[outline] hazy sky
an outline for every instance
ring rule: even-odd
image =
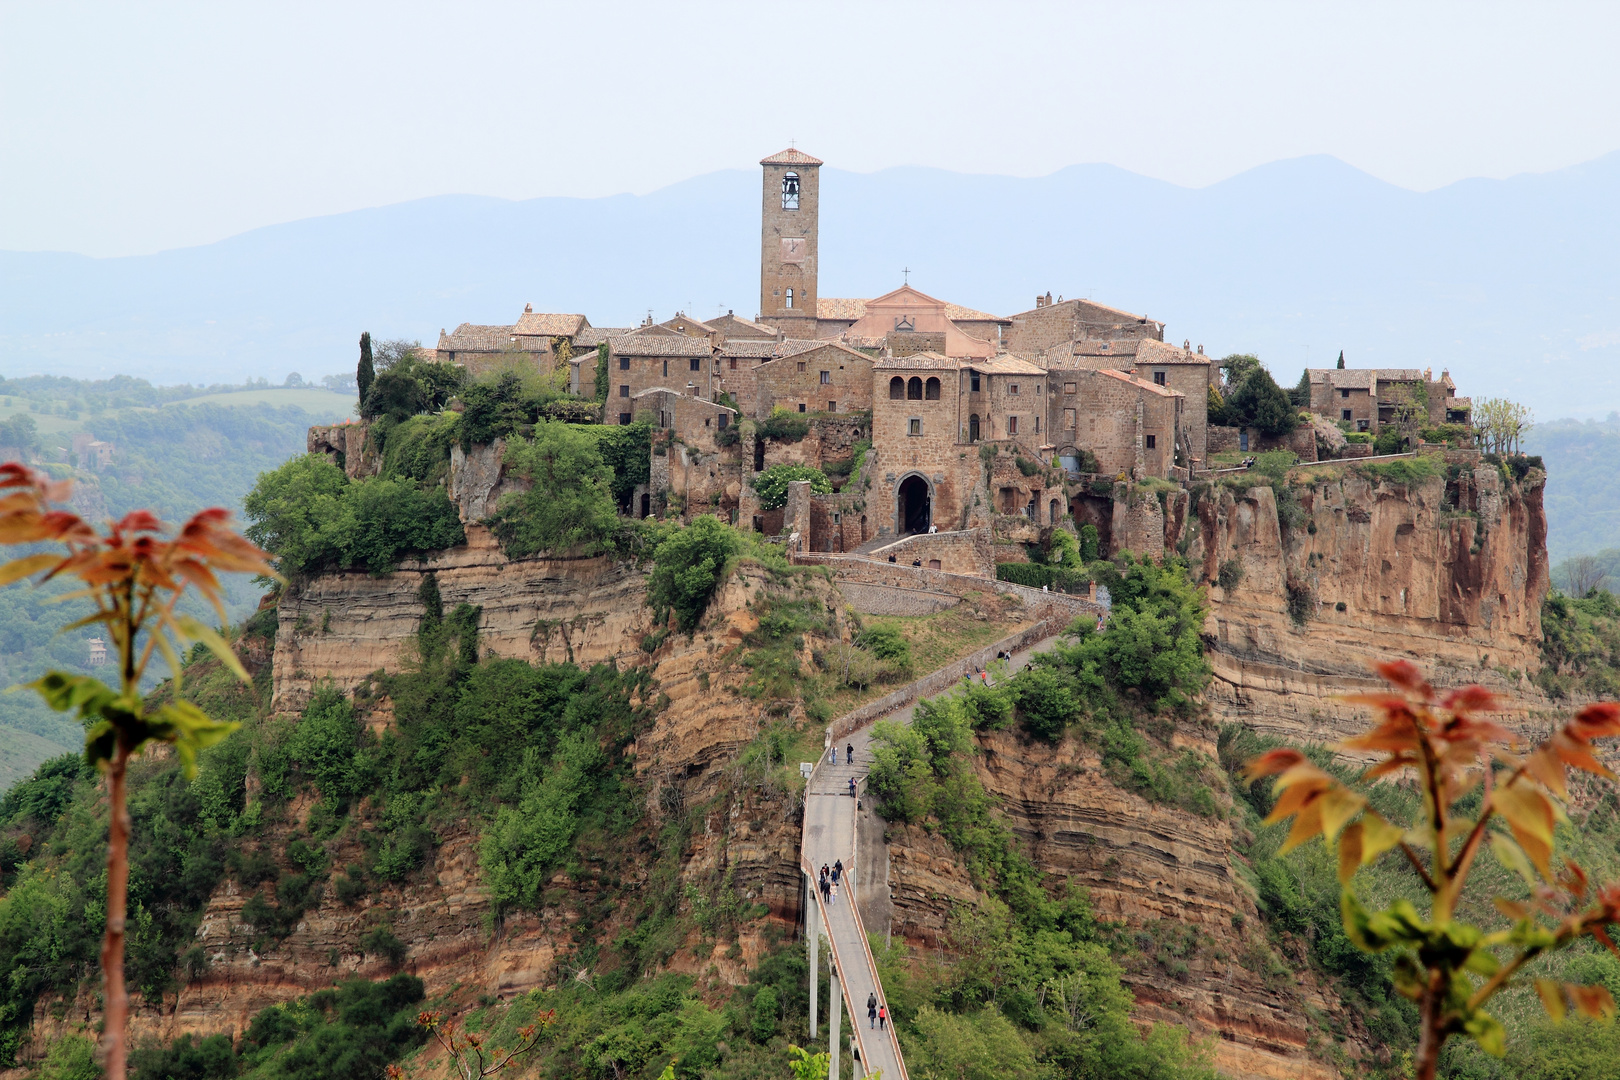
[[[1042,175],[1073,163],[1106,162],[1182,185],[1200,186],[1274,159],[1326,152],[1398,185],[1425,190],[1463,178],[1551,170],[1620,148],[1620,4],[1285,3],[915,3],[758,0],[746,3],[475,3],[76,4],[0,1],[0,248],[127,254],[207,242],[260,225],[455,191],[517,198],[643,192],[714,169],[747,167],[790,141],[840,167],[864,172],[913,163],[969,172]]]

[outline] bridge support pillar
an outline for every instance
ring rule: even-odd
[[[809,977],[809,1035],[812,1040],[816,1039],[818,1029],[819,981],[819,964],[818,949],[821,925],[821,921],[816,892],[816,880],[806,873],[805,878],[805,929],[808,953]]]
[[[830,998],[829,1011],[829,1051],[830,1055],[829,1070],[829,1080],[840,1080],[840,1036],[842,996],[839,976],[836,968],[836,964],[832,964],[829,979]]]

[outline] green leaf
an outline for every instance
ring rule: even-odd
[[[209,717],[196,706],[186,701],[178,701],[161,706],[155,714],[167,730],[157,736],[173,743],[177,749],[186,777],[191,778],[196,775],[196,757],[200,751],[219,742],[239,727],[240,723],[217,721]]]
[[[244,683],[251,683],[250,677],[230,646],[218,632],[189,615],[181,615],[177,621],[181,632],[189,639],[202,642],[224,665]]]
[[[64,556],[57,554],[43,553],[16,559],[0,567],[0,586],[8,585],[42,570],[48,569],[63,561]]]
[[[39,693],[49,707],[60,712],[78,712],[82,718],[100,714],[103,706],[117,698],[116,692],[94,677],[55,671],[50,671],[40,679],[27,685]]]
[[[1503,1025],[1491,1015],[1481,1010],[1473,1013],[1464,1023],[1464,1029],[1478,1044],[1485,1052],[1499,1058],[1504,1056],[1506,1045],[1506,1031]]]
[[[1489,838],[1492,850],[1498,862],[1504,867],[1514,871],[1533,889],[1537,882],[1535,872],[1523,850],[1513,839],[1504,833],[1492,831]]]

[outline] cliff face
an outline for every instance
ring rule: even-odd
[[[1198,500],[1186,552],[1193,568],[1212,584],[1205,637],[1215,677],[1207,694],[1216,721],[1237,721],[1267,733],[1295,740],[1333,741],[1349,732],[1355,710],[1332,699],[1373,686],[1372,663],[1407,658],[1447,685],[1479,681],[1515,697],[1535,696],[1524,676],[1538,667],[1541,604],[1549,587],[1540,470],[1509,484],[1494,467],[1483,463],[1454,475],[1408,484],[1369,480],[1350,471],[1296,490],[1299,504],[1292,527],[1281,525],[1275,495],[1269,486],[1237,492],[1218,488]]]

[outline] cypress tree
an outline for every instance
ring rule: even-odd
[[[1343,351],[1342,349],[1338,357],[1337,368],[1341,370],[1345,368],[1345,360]]]
[[[367,397],[375,378],[375,372],[370,335],[369,332],[363,332],[360,338],[360,356],[356,376],[359,406],[363,418],[364,417]]]
[[[597,345],[597,363],[594,382],[595,399],[599,402],[605,402],[609,389],[609,375],[608,360],[609,346],[604,342]]]

